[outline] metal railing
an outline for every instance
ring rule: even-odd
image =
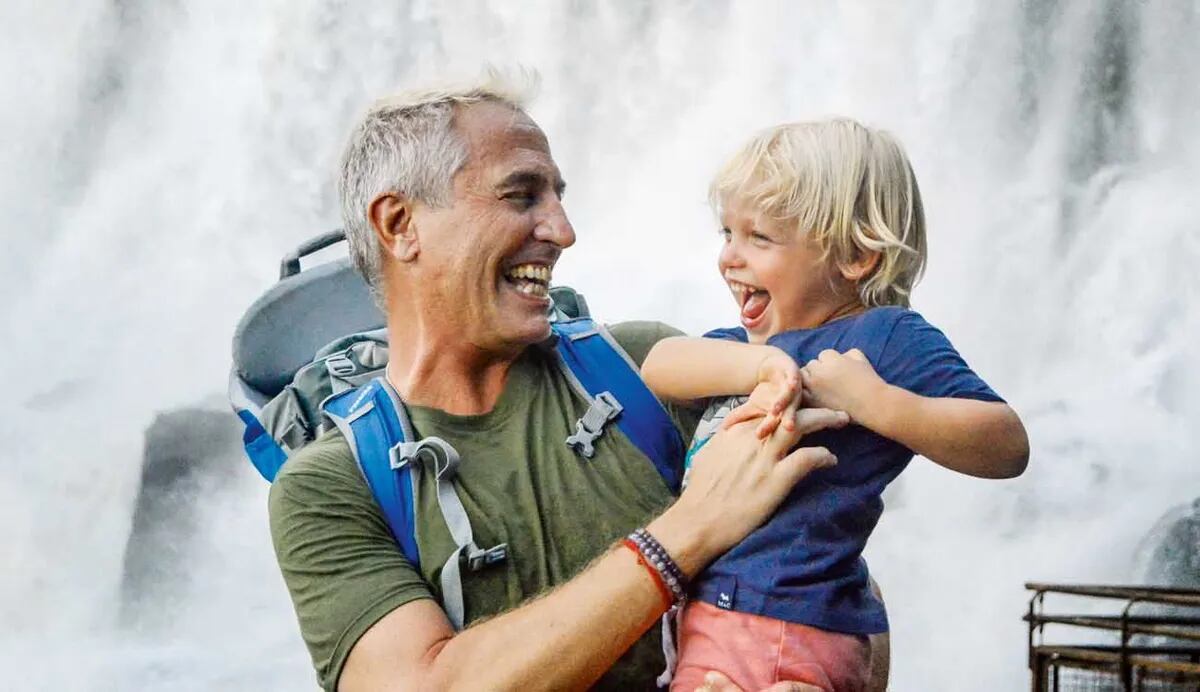
[[[1062,692],[1082,690],[1137,692],[1153,690],[1200,692],[1200,589],[1164,587],[1027,583],[1025,587],[1033,592],[1026,617],[1029,634],[1029,662],[1033,692]],[[1046,598],[1050,594],[1087,598],[1090,610],[1110,601],[1120,611],[1109,614],[1079,614],[1047,613]],[[1064,643],[1046,643],[1046,628],[1053,625],[1058,636],[1064,628],[1075,637]],[[1082,643],[1081,639],[1116,639],[1110,643]]]

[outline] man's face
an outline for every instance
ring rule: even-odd
[[[504,105],[485,102],[467,106],[456,113],[455,126],[468,145],[468,161],[454,178],[452,204],[436,209],[419,204],[412,214],[421,247],[418,261],[423,325],[440,333],[458,331],[462,340],[486,352],[512,352],[547,338],[549,331],[547,290],[554,266],[562,250],[575,242],[575,234],[560,202],[565,185],[550,152],[545,135],[529,117]]]

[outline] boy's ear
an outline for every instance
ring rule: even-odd
[[[849,282],[858,282],[871,274],[878,266],[882,256],[882,252],[870,250],[860,250],[855,259],[847,263],[839,263],[838,268],[843,277]]]
[[[394,192],[386,192],[373,199],[368,208],[368,219],[378,241],[383,247],[386,254],[401,262],[410,262],[416,259],[420,251],[416,227],[413,221],[413,202],[405,196]]]

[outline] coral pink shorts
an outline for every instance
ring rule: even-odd
[[[870,646],[866,636],[837,633],[766,617],[720,609],[707,603],[695,601],[686,606],[679,627],[679,659],[671,690],[691,692],[703,684],[704,675],[713,670],[723,673],[747,692],[754,692],[781,681],[805,682],[828,692],[861,692],[866,689],[870,671]]]

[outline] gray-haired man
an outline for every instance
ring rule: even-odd
[[[619,432],[600,438],[593,458],[583,464],[562,442],[587,406],[538,346],[549,334],[547,284],[557,258],[576,238],[560,201],[565,187],[542,130],[523,112],[521,98],[498,82],[423,93],[377,104],[356,127],[344,157],[340,189],[351,252],[386,313],[391,358],[386,379],[404,401],[418,434],[448,440],[471,466],[458,477],[458,492],[481,545],[508,543],[512,557],[501,565],[463,576],[466,628],[456,633],[437,600],[439,559],[415,567],[402,557],[342,435],[330,433],[289,460],[271,487],[270,512],[276,552],[322,685],[343,690],[650,688],[663,663],[657,637],[646,633],[664,612],[664,600],[654,575],[633,551],[613,543],[643,525],[689,577],[760,524],[801,476],[834,460],[823,448],[786,452],[796,439],[783,433],[761,444],[745,426],[714,437],[697,460],[688,488],[676,502],[648,459]],[[448,555],[456,548],[429,486],[414,509],[421,554]],[[651,322],[613,325],[611,334],[636,363],[672,329]],[[670,411],[685,437],[695,422],[690,411]],[[834,419],[815,415],[814,428]]]

